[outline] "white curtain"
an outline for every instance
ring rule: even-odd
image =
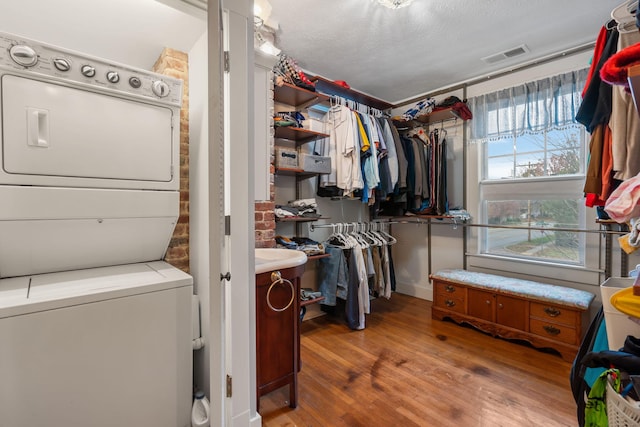
[[[527,133],[536,133],[551,129],[561,129],[566,126],[576,124],[575,116],[582,100],[581,93],[586,81],[588,70],[584,69],[528,83],[472,98],[467,103],[473,114],[473,119],[470,123],[471,131],[470,136],[475,142],[499,140],[509,136],[513,137]]]

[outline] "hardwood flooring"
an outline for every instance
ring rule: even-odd
[[[431,302],[395,293],[390,300],[379,299],[372,302],[372,314],[367,316],[367,328],[361,331],[352,331],[339,319],[326,316],[303,322],[301,344],[302,368],[299,374],[299,404],[295,410],[288,407],[288,386],[261,397],[260,410],[264,426],[334,427],[421,426],[491,427],[508,426],[576,426],[575,404],[570,389],[569,380],[570,364],[555,354],[537,350],[527,345],[495,338],[471,328],[431,319]]]

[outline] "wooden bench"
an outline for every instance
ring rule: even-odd
[[[432,318],[440,320],[448,318],[458,323],[467,323],[494,336],[510,339],[525,340],[537,348],[550,348],[556,350],[566,361],[573,361],[583,336],[583,325],[587,324],[589,316],[588,308],[595,295],[585,291],[559,286],[489,274],[454,269],[442,270],[430,275],[433,282],[434,298],[432,309]]]

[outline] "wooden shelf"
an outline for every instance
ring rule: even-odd
[[[350,89],[348,89],[329,80],[322,77],[316,76],[311,80],[314,80],[317,91],[327,95],[335,95],[361,103],[380,110],[387,110],[392,108],[394,104],[392,104],[380,99],[372,97],[363,93]]]
[[[274,100],[277,102],[289,105],[295,108],[306,105],[328,101],[329,97],[325,95],[295,86],[284,82],[283,85],[274,87]]]
[[[320,297],[307,300],[301,300],[300,303],[300,307],[302,307],[316,303],[323,301],[326,298],[323,296]]]
[[[312,255],[308,255],[307,258],[309,260],[314,260],[331,257],[331,255],[326,253],[324,254]]]
[[[428,124],[433,123],[442,122],[450,120],[458,119],[460,118],[452,108],[447,108],[445,109],[437,110],[425,115],[423,115],[416,117],[417,121]]]
[[[300,223],[305,222],[312,222],[317,221],[323,219],[327,219],[329,218],[317,217],[302,217],[297,216],[293,217],[285,217],[281,218],[277,217],[275,219],[276,222],[296,222]]]
[[[413,120],[403,121],[405,120],[393,120],[394,125],[399,129],[412,128],[436,123],[440,123],[461,118],[456,113],[452,108],[446,108],[435,111],[431,113],[418,116]]]
[[[275,171],[276,175],[287,176],[294,176],[300,179],[305,179],[316,176],[321,175],[321,173],[313,172],[307,172],[302,169],[296,168],[276,168]]]
[[[295,141],[297,146],[320,139],[329,137],[329,135],[324,133],[316,132],[311,130],[289,126],[288,127],[276,126],[275,129],[275,138],[287,139],[288,140]]]

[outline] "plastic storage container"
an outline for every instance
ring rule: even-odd
[[[210,407],[209,402],[203,391],[196,392],[194,401],[192,409],[191,422],[191,427],[209,427],[210,423],[209,415]]]
[[[631,335],[635,337],[640,337],[640,325],[632,320],[625,314],[619,311],[611,305],[610,299],[613,294],[622,289],[632,286],[636,278],[611,277],[603,282],[600,287],[608,341],[610,350],[618,350],[623,347],[627,335]]]

